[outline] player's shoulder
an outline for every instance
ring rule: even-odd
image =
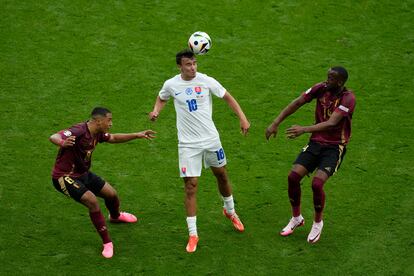
[[[197,72],[196,75],[197,78],[208,78],[209,76],[207,74],[199,72]]]
[[[197,72],[196,78],[194,79],[196,82],[200,82],[206,84],[208,86],[214,86],[221,85],[219,81],[213,77],[210,76],[206,74]]]
[[[345,88],[344,92],[343,93],[343,97],[346,98],[355,100],[356,96],[355,98],[355,94],[354,91],[353,91],[349,89]]]
[[[354,91],[349,89],[345,87],[344,92],[343,91],[344,95],[350,95],[355,96],[355,95]]]
[[[166,85],[170,85],[180,81],[181,79],[180,75],[178,74],[174,76],[169,79],[166,80],[164,84]]]
[[[311,89],[317,91],[325,91],[326,89],[326,83],[324,82],[321,82],[314,84]]]
[[[85,122],[80,122],[82,123],[78,123],[63,131],[63,134],[68,137],[71,136],[78,136],[82,135],[87,132],[87,123]]]
[[[196,79],[199,80],[206,81],[215,80],[214,78],[204,73],[197,72],[196,75]]]
[[[326,84],[325,82],[321,82],[313,85],[307,90],[303,93],[306,95],[311,94],[315,94],[317,93],[326,91]]]
[[[100,133],[99,138],[99,142],[108,142],[110,140],[111,136],[111,134],[107,132],[103,132],[105,133]]]

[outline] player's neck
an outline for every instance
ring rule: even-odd
[[[89,131],[92,136],[95,136],[98,132],[98,130],[96,124],[92,121],[87,121],[87,126]]]
[[[194,75],[194,77],[186,75],[185,75],[181,73],[181,79],[185,81],[190,81],[196,77]]]
[[[335,94],[339,94],[345,90],[345,87],[344,86],[340,86],[342,87],[338,87],[337,89],[332,89],[331,91]]]

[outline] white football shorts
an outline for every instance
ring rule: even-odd
[[[220,141],[217,142],[213,144],[206,147],[195,147],[180,146],[178,147],[179,159],[179,169],[181,177],[197,177],[201,176],[202,166],[203,161],[205,168],[214,167],[224,167],[227,163],[226,157]]]

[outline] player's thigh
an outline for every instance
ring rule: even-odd
[[[183,177],[199,177],[201,174],[202,167],[203,149],[199,148],[180,147],[178,148],[179,160],[179,166],[180,176]]]
[[[210,167],[213,173],[216,177],[227,177],[227,171],[226,166],[218,167],[211,167],[213,166]]]
[[[217,142],[216,144],[212,146],[205,150],[203,154],[204,164],[205,168],[210,168],[208,167],[215,168],[220,168],[224,167],[227,163],[226,155],[224,150],[220,142]]]
[[[57,179],[52,179],[53,184],[56,190],[70,197],[79,202],[84,193],[88,191],[88,189],[81,179],[76,178],[72,178],[69,176],[63,176]]]
[[[303,178],[305,175],[309,174],[309,172],[307,168],[300,164],[294,164],[292,167],[291,171],[295,172],[296,173]]]
[[[308,172],[305,174],[313,172],[317,167],[318,167],[319,163],[320,145],[319,145],[315,143],[311,142],[305,146],[299,154],[296,159],[293,163],[294,167],[292,168],[297,168],[299,175],[300,173],[299,172],[303,172],[303,170],[301,167],[305,168]]]
[[[105,182],[104,186],[102,188],[98,194],[97,194],[98,196],[106,199],[109,198],[113,198],[117,196],[117,193],[115,189],[107,182]]]
[[[100,210],[100,209],[97,197],[96,198],[95,194],[90,191],[86,191],[82,196],[80,199],[80,203],[81,203],[87,207],[91,212],[95,212]]]
[[[346,152],[346,148],[344,146],[340,145],[337,145],[333,146],[325,147],[322,151],[320,157],[320,163],[318,167],[319,170],[323,171],[329,176],[331,176],[337,172],[342,162]]]
[[[327,181],[330,176],[326,171],[319,169],[317,169],[315,174],[314,177],[318,178],[324,181],[325,182]]]

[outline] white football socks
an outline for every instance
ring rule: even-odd
[[[197,231],[196,220],[196,216],[192,216],[194,217],[187,217],[186,219],[188,227],[189,235],[192,236],[198,236]]]
[[[223,206],[226,210],[227,214],[232,215],[235,213],[234,203],[233,196],[231,195],[228,197],[222,197],[224,205]]]

